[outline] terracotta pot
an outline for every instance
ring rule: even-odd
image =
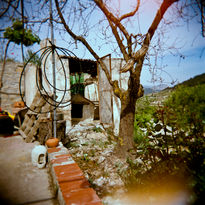
[[[47,140],[46,143],[47,147],[50,148],[57,147],[59,143],[59,139],[57,138],[51,138]]]
[[[25,107],[25,105],[23,101],[18,101],[16,102],[15,102],[13,106],[15,107],[13,108],[21,108]]]

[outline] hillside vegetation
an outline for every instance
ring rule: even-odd
[[[113,135],[112,129],[106,128],[96,122],[84,121],[76,125],[69,133],[67,146],[72,156],[81,168],[92,186],[100,197],[105,205],[111,205],[116,204],[120,205],[129,204],[166,204],[179,204],[175,200],[181,197],[187,201],[181,204],[200,204],[205,190],[205,142],[204,138],[205,128],[205,83],[200,85],[188,87],[186,86],[180,86],[173,88],[166,89],[162,91],[142,97],[137,103],[137,112],[135,116],[135,134],[134,132],[135,148],[131,151],[133,158],[121,161],[115,154],[115,147],[119,139],[118,137]],[[126,197],[133,200],[132,203],[123,201]],[[183,195],[185,191],[188,195]]]
[[[189,80],[183,82],[177,85],[176,87],[179,86],[183,85],[184,86],[193,86],[203,84],[205,84],[205,72],[204,74],[198,75],[194,77],[189,79]]]
[[[137,161],[129,160],[129,171],[124,174],[129,187],[131,185],[149,187],[149,190],[145,188],[145,192],[156,188],[156,186],[160,186],[165,183],[167,183],[167,179],[172,179],[180,181],[184,184],[184,189],[188,190],[190,195],[187,199],[187,204],[201,204],[202,199],[204,198],[203,193],[205,193],[205,107],[205,74],[202,74],[180,84],[172,88],[166,89],[158,93],[152,94],[144,97],[137,103],[138,111],[136,114],[135,130],[135,134],[134,138],[136,143],[137,155],[136,157]],[[141,164],[138,163],[141,159]]]

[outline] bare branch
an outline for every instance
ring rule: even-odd
[[[202,32],[202,36],[205,37],[205,2],[201,0],[196,0],[197,3],[201,13],[201,23],[202,25],[201,24]]]
[[[138,63],[138,64],[135,69],[136,70],[135,72],[137,76],[139,76],[141,72],[142,67],[144,60],[144,58],[147,53],[149,48],[150,42],[155,32],[165,13],[170,6],[174,3],[178,1],[179,0],[164,0],[161,5],[151,25],[148,30],[148,31],[144,40],[141,48],[134,54],[134,58],[130,59],[129,61],[121,70],[122,73],[131,70],[136,62]]]
[[[124,45],[123,44],[122,40],[120,38],[119,34],[115,25],[113,25],[113,24],[108,18],[109,23],[110,27],[111,25],[112,31],[115,37],[121,51],[123,55],[125,60],[128,61],[129,59],[129,57],[126,51],[126,49]]]
[[[13,16],[15,16],[15,12],[19,14],[20,16],[21,14],[18,10],[20,0],[15,1],[13,0],[7,0],[9,1],[5,0],[1,2],[3,3],[1,4],[6,3],[7,5],[5,9],[3,8],[0,9],[3,10],[0,14],[0,19],[2,17],[7,13],[8,13],[10,8],[13,8],[13,12],[14,12]]]
[[[143,63],[144,59],[144,58],[147,53],[151,40],[154,34],[157,29],[157,28],[163,17],[168,8],[174,3],[178,1],[179,0],[164,0],[161,5],[151,25],[148,30],[148,31],[144,40],[141,48],[135,53],[134,58],[137,63],[140,60],[138,59],[142,60]],[[134,65],[135,61],[134,63],[133,61],[131,65]]]
[[[83,36],[78,36],[74,33],[73,32],[68,26],[66,23],[64,18],[61,12],[59,5],[58,0],[55,0],[56,7],[60,18],[62,23],[64,26],[64,27],[69,34],[75,41],[79,41],[83,43],[87,48],[92,55],[93,55],[96,60],[100,59],[100,58],[97,54],[91,47],[85,39],[86,38],[81,37]]]
[[[0,18],[7,12],[11,4],[11,0],[9,0],[9,1],[6,8],[5,9],[1,14],[0,12]]]
[[[135,15],[139,8],[140,4],[140,0],[137,0],[137,4],[135,10],[133,10],[133,11],[123,15],[119,18],[119,21],[122,21],[124,19]]]
[[[64,18],[59,7],[59,5],[58,0],[55,0],[56,7],[60,18],[64,27],[69,34],[75,41],[79,41],[84,45],[97,61],[101,66],[106,75],[107,78],[111,86],[113,86],[114,84],[105,64],[104,64],[102,60],[92,48],[86,40],[86,39],[81,36],[79,36],[72,32],[71,30],[66,23]],[[115,83],[115,85],[116,89],[118,87],[119,89],[118,83]]]
[[[129,40],[129,36],[130,36],[126,29],[125,28],[120,22],[118,18],[117,18],[106,8],[105,3],[104,3],[100,0],[94,0],[96,4],[101,10],[105,15],[107,18],[108,19],[114,23],[122,32],[127,40],[128,42]]]
[[[174,3],[180,0],[164,0],[161,5],[149,29],[144,41],[144,45],[147,44],[145,45],[149,46],[151,40],[154,34],[157,29],[157,28],[163,17],[168,8]]]

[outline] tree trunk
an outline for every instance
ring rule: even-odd
[[[136,97],[132,96],[128,96],[128,98],[126,99],[121,99],[121,108],[120,121],[119,138],[118,145],[116,150],[119,157],[127,158],[130,154],[129,152],[133,149],[134,145],[134,141],[133,137],[134,129],[135,111]]]
[[[5,50],[4,57],[3,61],[2,68],[0,76],[0,107],[1,105],[1,90],[3,86],[3,77],[5,69],[6,63],[7,53],[10,42],[10,40],[9,40],[6,45]]]
[[[135,115],[136,103],[137,99],[138,99],[143,96],[144,92],[143,86],[140,83],[139,76],[136,77],[135,75],[131,74],[130,76],[129,83],[128,81],[129,86],[128,90],[121,93],[120,97],[121,103],[120,124],[119,135],[119,139],[118,144],[116,148],[116,153],[120,158],[124,159],[128,158],[126,157],[132,158],[132,151],[134,147],[134,127]]]

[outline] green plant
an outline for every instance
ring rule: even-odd
[[[13,20],[13,23],[11,27],[7,27],[4,33],[4,38],[5,38],[19,45],[21,43],[22,43],[26,46],[30,46],[34,44],[35,43],[40,43],[40,39],[37,35],[33,34],[31,30],[23,28],[23,24],[20,20],[16,19],[17,20]]]
[[[174,112],[174,117],[171,123],[174,128],[177,132],[179,141],[178,143],[182,149],[180,153],[180,157],[185,161],[187,174],[188,173],[192,178],[191,188],[194,190],[194,196],[195,204],[199,204],[202,198],[205,191],[205,94],[205,84],[204,84],[193,87],[179,87],[170,97],[165,104]]]
[[[30,50],[28,50],[26,55],[25,60],[24,58],[25,63],[29,61],[31,63],[32,63],[37,66],[40,67],[41,63],[40,57],[32,51]]]
[[[84,96],[84,91],[85,87],[84,82],[84,73],[77,73],[70,75],[71,93],[73,95],[78,94],[82,94],[80,95]]]
[[[90,160],[89,157],[87,153],[86,153],[84,154],[83,155],[82,160],[83,160],[87,162],[91,161]]]
[[[66,145],[66,147],[71,148],[76,148],[81,146],[76,142],[71,142],[69,141]]]
[[[150,106],[149,102],[144,101],[144,105],[141,107],[140,112],[136,114],[136,127],[135,138],[137,150],[137,154],[136,157],[144,163],[138,164],[140,163],[128,159],[129,168],[127,170],[127,174],[123,173],[126,179],[127,185],[135,184],[139,185],[149,183],[149,187],[153,185],[153,187],[157,185],[163,184],[167,177],[173,177],[183,179],[189,189],[193,190],[189,203],[198,204],[205,191],[205,142],[204,138],[205,128],[205,85],[199,85],[194,87],[178,87],[164,103],[163,105],[155,107]],[[153,180],[156,183],[150,184]]]
[[[97,133],[102,133],[104,131],[99,127],[94,127],[92,130]]]
[[[201,85],[200,85],[193,87],[179,87],[170,97],[165,103],[165,106],[168,106],[175,114],[175,119],[177,119],[176,122],[173,122],[178,128],[188,132],[192,135],[193,134],[199,136],[201,136],[205,131],[204,120],[205,122],[205,94],[204,96],[205,88],[205,84]]]
[[[134,128],[135,126],[134,135],[134,139],[135,143],[139,145],[139,146],[147,142],[146,137],[153,126],[153,115],[155,111],[155,107],[150,105],[150,101],[147,97],[138,102],[137,107],[138,112],[135,115],[135,121]]]

